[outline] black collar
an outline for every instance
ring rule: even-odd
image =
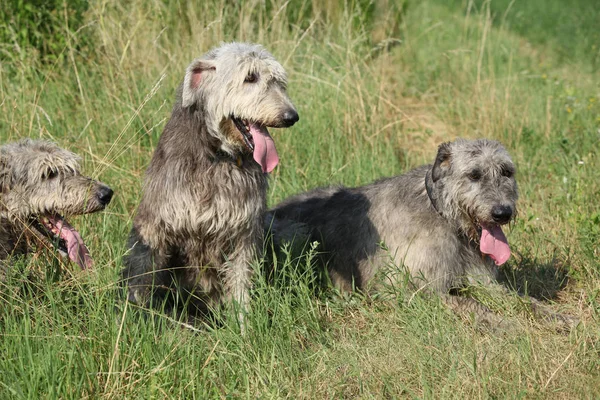
[[[215,153],[215,158],[216,160],[220,160],[229,161],[235,163],[238,167],[242,166],[244,161],[242,155],[238,155],[240,154],[234,156],[219,149]]]
[[[425,177],[425,186],[428,197],[432,205],[439,215],[442,215],[438,208],[436,203],[437,201],[436,200],[433,196],[433,183],[431,180],[431,169],[429,169],[426,174]]]

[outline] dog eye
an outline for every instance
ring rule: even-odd
[[[480,180],[481,176],[481,172],[478,170],[472,170],[468,175],[469,179],[473,181],[477,181]]]
[[[246,83],[255,83],[258,79],[258,77],[256,73],[249,73],[246,77],[244,81]]]
[[[45,172],[42,176],[43,179],[53,179],[57,177],[58,175],[58,171],[50,169],[49,170]]]
[[[502,173],[503,176],[510,178],[512,177],[514,173],[513,170],[507,168],[503,168],[501,173]]]

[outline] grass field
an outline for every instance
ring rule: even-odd
[[[600,139],[600,10],[594,0],[466,1],[418,0],[369,2],[252,0],[236,6],[224,1],[132,1],[56,2],[55,9],[18,8],[22,1],[10,0],[0,7],[0,17],[15,24],[0,29],[0,142],[27,137],[52,139],[82,156],[84,171],[110,184],[117,194],[105,213],[73,219],[96,259],[96,270],[85,274],[70,264],[58,280],[46,273],[60,263],[42,256],[20,260],[0,287],[0,398],[380,398],[600,398],[600,190],[598,150]],[[302,119],[291,129],[272,132],[282,161],[270,178],[269,201],[271,205],[292,194],[327,183],[358,185],[432,161],[439,143],[459,137],[487,137],[502,141],[517,163],[520,192],[519,217],[507,233],[514,254],[503,270],[509,285],[544,299],[556,310],[577,315],[582,323],[570,333],[560,333],[531,319],[518,299],[486,298],[491,307],[515,321],[517,329],[499,333],[458,318],[439,303],[396,288],[397,297],[365,298],[358,296],[343,298],[311,291],[311,276],[301,272],[311,256],[285,262],[286,279],[270,285],[257,273],[247,335],[241,336],[235,322],[195,332],[165,314],[146,319],[131,305],[120,302],[116,284],[127,235],[140,194],[141,180],[173,102],[174,92],[189,62],[220,42],[235,40],[263,43],[284,65],[290,77],[289,91]]]

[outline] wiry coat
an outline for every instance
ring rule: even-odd
[[[183,109],[179,100],[174,108],[172,117],[165,127],[147,171],[142,196],[128,244],[131,253],[125,257],[125,277],[129,278],[130,293],[139,296],[138,287],[144,291],[153,285],[160,289],[179,284],[185,290],[196,294],[200,303],[210,298],[215,301],[223,294],[224,289],[218,279],[220,272],[226,287],[229,280],[242,280],[246,286],[251,267],[245,264],[251,262],[262,239],[261,218],[266,208],[267,177],[249,154],[241,155],[241,166],[237,161],[219,153],[218,142],[208,133],[202,112],[197,109]],[[132,296],[131,301],[143,301]],[[159,271],[157,276],[148,272]]]
[[[218,304],[223,300],[234,301],[245,308],[251,272],[251,263],[258,254],[263,236],[262,220],[266,207],[267,177],[232,122],[233,117],[258,122],[262,126],[289,127],[299,118],[285,92],[285,71],[261,46],[233,43],[213,50],[190,65],[178,93],[171,117],[165,127],[147,171],[141,200],[129,240],[123,276],[129,288],[129,301],[147,305],[150,299],[160,302],[169,294],[180,295],[193,306],[192,311],[206,312],[208,307]]]
[[[467,276],[474,275],[490,279],[495,279],[496,268],[480,254],[478,244],[463,233],[457,236],[458,226],[447,220],[437,212],[429,199],[425,187],[425,177],[431,166],[422,166],[404,175],[382,179],[372,184],[357,188],[332,187],[319,189],[286,200],[271,211],[276,219],[273,223],[273,233],[277,238],[288,220],[302,235],[303,230],[310,232],[310,240],[321,243],[320,256],[327,265],[333,283],[343,290],[366,289],[377,271],[390,262],[390,256],[396,265],[405,265],[410,271],[412,276],[437,292],[446,293],[451,289],[463,286],[463,281]],[[295,225],[296,221],[306,225]]]

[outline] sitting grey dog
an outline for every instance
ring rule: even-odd
[[[495,323],[503,320],[474,298],[453,295],[469,284],[476,283],[493,284],[497,280],[498,266],[507,261],[511,255],[508,241],[501,228],[515,217],[518,195],[514,165],[508,153],[499,142],[484,139],[476,140],[458,140],[440,145],[434,164],[419,167],[403,175],[380,180],[372,184],[356,188],[335,187],[321,188],[289,198],[268,212],[266,222],[278,247],[289,241],[315,241],[320,243],[319,258],[326,265],[331,282],[341,290],[366,289],[373,285],[375,275],[390,264],[390,256],[395,266],[404,266],[409,273],[415,287],[439,294],[451,308],[460,313],[473,313],[484,322]],[[533,309],[547,316],[552,313],[533,299]],[[398,275],[388,274],[387,279],[397,279]]]

